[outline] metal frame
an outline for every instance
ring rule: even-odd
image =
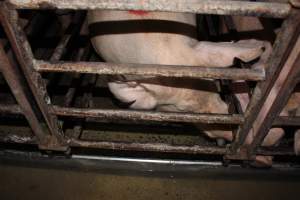
[[[44,147],[53,150],[65,150],[69,147],[76,146],[109,149],[151,151],[226,155],[230,159],[252,160],[255,155],[293,155],[292,149],[264,148],[260,146],[269,129],[274,125],[299,125],[300,118],[276,117],[286,102],[292,88],[298,80],[299,73],[295,64],[299,56],[299,49],[298,44],[300,21],[300,12],[287,3],[230,1],[203,0],[196,3],[191,3],[187,1],[150,0],[141,2],[136,0],[131,1],[111,0],[75,0],[71,1],[49,0],[8,0],[1,3],[0,14],[0,19],[27,80],[39,109],[43,116],[50,131],[51,139]],[[25,35],[18,25],[18,15],[16,9],[100,9],[184,12],[225,15],[239,15],[281,18],[286,18],[274,45],[274,50],[267,64],[267,71],[244,69],[229,69],[219,68],[147,65],[102,63],[98,62],[58,62],[61,51],[66,45],[68,38],[62,40],[54,53],[53,59],[49,62],[38,60],[34,58]],[[170,77],[183,77],[258,81],[245,114],[230,114],[226,115],[216,114],[162,113],[164,112],[110,110],[83,108],[60,107],[51,105],[45,86],[45,82],[41,77],[40,72],[70,72],[94,74],[109,74],[113,75],[122,74],[148,75]],[[143,120],[165,122],[184,122],[239,125],[237,133],[233,142],[230,147],[182,146],[174,146],[166,144],[119,143],[107,142],[83,141],[72,138],[68,138],[62,133],[57,116],[88,117],[96,118],[107,121],[116,120],[126,120],[139,121]],[[24,112],[17,106],[6,107],[0,105],[0,111],[19,114]],[[257,121],[260,117],[266,99],[271,100],[272,105],[262,121]],[[250,146],[243,145],[248,134],[254,126],[256,137]],[[275,99],[270,99],[270,95],[279,82],[283,80],[284,84]],[[288,69],[290,77],[286,75],[282,78],[281,72]]]

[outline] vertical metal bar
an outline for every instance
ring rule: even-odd
[[[297,38],[297,29],[299,29],[300,23],[300,12],[293,10],[288,18],[284,22],[274,44],[274,48],[273,52],[268,61],[266,71],[266,80],[258,83],[254,91],[246,111],[245,114],[245,122],[239,127],[236,135],[234,141],[231,146],[232,153],[238,153],[239,149],[244,143],[248,134],[252,128],[253,123],[257,119],[258,115],[257,111],[261,109],[272,86],[279,75],[283,63],[288,56],[291,50],[290,46],[291,47]]]
[[[42,120],[38,118],[38,117],[37,113],[36,115],[37,109],[33,107],[32,101],[29,100],[29,97],[27,93],[31,92],[28,90],[26,91],[25,85],[23,80],[22,79],[20,71],[14,66],[11,63],[4,51],[2,44],[0,42],[0,70],[2,73],[10,88],[24,115],[37,138],[39,142],[39,144],[46,144],[49,135],[49,131]]]
[[[34,58],[30,46],[22,29],[18,25],[18,15],[17,11],[8,7],[5,3],[1,3],[0,10],[0,19],[5,31],[7,35],[18,60],[35,99],[42,113],[49,128],[52,137],[48,141],[44,148],[48,149],[61,150],[66,150],[66,148],[63,144],[63,134],[57,119],[57,116],[51,113],[50,99],[47,93],[45,85],[41,76],[34,68]]]

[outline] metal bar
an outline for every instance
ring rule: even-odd
[[[18,24],[18,14],[16,10],[11,10],[7,7],[5,3],[1,3],[0,10],[0,19],[6,33],[22,69],[24,73],[30,88],[41,111],[49,128],[51,135],[51,140],[49,139],[47,144],[44,148],[51,148],[57,150],[66,150],[66,148],[61,144],[62,140],[63,134],[58,123],[57,117],[49,112],[51,108],[49,105],[50,103],[50,99],[48,95],[46,90],[45,85],[40,74],[34,70],[34,58],[29,44],[24,33]]]
[[[273,123],[273,126],[300,126],[300,117],[294,117],[284,116],[281,116],[277,117]]]
[[[53,106],[52,113],[61,116],[86,117],[97,118],[111,121],[118,120],[134,120],[132,121],[141,120],[157,121],[180,122],[203,123],[213,124],[211,123],[226,124],[239,124],[243,123],[243,116],[235,114],[231,115],[219,114],[193,114],[166,112],[141,111],[114,110],[110,109],[95,109],[73,108],[68,108],[57,106]]]
[[[185,146],[181,145],[179,146],[162,143],[133,143],[111,142],[104,142],[86,141],[74,139],[70,139],[70,146],[77,147],[99,148],[104,149],[121,150],[142,151],[165,152],[179,153],[196,154],[205,154],[224,155],[228,153],[228,149],[224,147],[215,147],[203,145]],[[278,155],[294,155],[293,149],[286,149],[264,148],[260,148],[258,152],[259,155],[267,155],[271,156]]]
[[[295,154],[295,152],[293,148],[289,148],[275,147],[259,147],[256,152],[256,155],[271,156],[281,156],[285,155],[294,156]]]
[[[23,113],[34,133],[38,137],[38,141],[42,144],[46,144],[49,134],[48,130],[42,125],[43,122],[39,119],[37,113],[36,115],[37,110],[32,103],[29,98],[28,94],[25,92],[29,93],[29,90],[25,91],[27,88],[25,86],[24,80],[22,80],[21,72],[14,66],[10,62],[4,51],[2,44],[0,42],[0,69],[12,92],[14,96],[20,107],[11,107],[12,110],[5,109],[8,111],[14,111]],[[0,111],[5,111],[3,109]]]
[[[75,37],[75,35],[79,34],[79,30],[80,31],[86,15],[81,12],[77,12],[73,18],[70,22],[69,27],[68,25],[67,31],[69,31],[69,33],[67,32],[63,35],[59,43],[56,47],[50,59],[51,62],[59,61],[66,50],[66,48],[71,39]]]
[[[50,58],[50,62],[55,62],[59,61],[67,50],[67,47],[71,49],[70,47],[70,43],[74,43],[74,42],[76,35],[78,35],[83,23],[86,15],[81,12],[76,12],[75,15],[70,21],[70,22],[67,27],[64,34],[63,35],[58,44],[54,50],[53,53]],[[47,85],[51,85],[55,79],[56,74],[54,73],[51,74],[50,73],[47,79]]]
[[[244,143],[248,134],[252,128],[254,122],[258,116],[258,111],[260,111],[270,91],[271,87],[274,83],[276,78],[278,77],[282,67],[283,63],[288,56],[291,50],[290,46],[293,46],[297,38],[295,34],[297,30],[300,26],[300,13],[294,10],[289,17],[285,20],[283,24],[275,42],[272,54],[269,59],[266,70],[266,80],[258,83],[257,84],[245,113],[245,122],[239,127],[236,135],[234,141],[231,146],[232,152],[238,153],[239,149]]]
[[[286,104],[296,85],[300,79],[300,34],[298,39],[289,57],[285,63],[282,69],[280,74],[274,84],[269,94],[266,99],[266,103],[263,105],[262,110],[259,114],[257,119],[253,125],[254,134],[255,136],[250,146],[250,153],[254,153],[256,150],[262,143],[266,135],[268,134],[269,130],[272,126],[273,122],[283,109]]]
[[[75,85],[68,89],[68,90],[65,96],[65,101],[64,106],[69,107],[72,103],[73,100],[75,96],[77,87],[82,83],[84,75],[80,74],[76,74],[74,83]],[[91,52],[91,46],[89,43],[84,49],[80,49],[77,54],[76,57],[75,61],[86,60],[88,60],[89,57]]]
[[[292,117],[284,116],[280,116],[276,118],[273,124],[273,126],[300,126],[300,117]],[[19,105],[13,105],[15,104],[9,105],[5,104],[0,104],[0,113],[9,114],[22,115],[23,113]]]
[[[65,49],[71,37],[71,34],[65,34],[67,35],[63,35],[63,36],[59,42],[59,43],[54,50],[53,54],[52,55],[49,60],[53,62],[53,61],[57,61],[61,59],[62,56],[65,51]]]
[[[66,1],[58,0],[8,0],[8,2],[17,8],[24,9],[98,9],[121,10],[139,10],[156,11],[179,12],[206,14],[231,15],[245,15],[249,16],[272,17],[284,18],[287,17],[292,7],[287,3],[252,2],[242,1],[232,1],[210,0],[193,1],[183,0],[146,0],[142,1],[138,0],[70,0]]]
[[[36,144],[40,143],[35,139],[37,138],[29,135],[29,136],[20,135],[12,134],[3,135],[5,134],[0,134],[0,142],[4,143],[8,143],[25,144],[29,144],[34,145],[32,144]]]
[[[164,152],[180,153],[199,154],[212,154],[221,155],[226,153],[227,149],[223,147],[199,146],[198,145],[192,146],[174,146],[169,144],[161,143],[133,143],[105,142],[101,142],[85,141],[81,140],[71,139],[69,144],[71,145],[69,146],[79,147],[98,148],[105,149],[122,150],[143,151]]]
[[[63,62],[51,63],[40,60],[35,60],[35,69],[40,72],[67,72],[86,73],[95,74],[118,75],[137,75],[152,76],[175,77],[204,78],[221,79],[244,80],[252,80],[257,81],[264,80],[265,75],[263,70],[257,69],[248,69],[226,68],[197,67],[187,66],[158,65],[142,64],[119,64],[99,62]]]
[[[104,174],[129,175],[134,177],[147,176],[161,178],[168,178],[168,180],[171,176],[174,181],[181,178],[188,179],[193,179],[197,178],[200,180],[221,180],[234,181],[249,180],[257,182],[262,181],[266,181],[274,183],[274,181],[285,183],[286,180],[299,182],[299,178],[300,166],[296,163],[291,164],[274,163],[271,169],[265,170],[254,170],[251,168],[243,167],[235,165],[224,166],[222,162],[218,161],[210,161],[190,159],[186,160],[163,158],[139,157],[126,157],[117,155],[111,156],[101,156],[79,153],[66,157],[51,155],[53,156],[45,156],[45,155],[35,151],[28,151],[9,150],[5,151],[0,151],[0,161],[3,165],[29,167],[32,168],[52,170],[54,169],[62,170],[71,169],[76,172],[86,172],[88,168],[89,173],[93,172]]]
[[[10,105],[4,104],[6,105],[0,104],[0,114],[7,114],[22,115],[24,114],[23,111],[19,105]],[[1,60],[0,62],[1,64]],[[1,69],[1,65],[0,67]]]
[[[214,147],[203,145],[204,146],[197,145],[193,146],[179,145],[173,145],[162,143],[137,143],[139,142],[134,143],[114,142],[102,142],[84,141],[75,139],[71,139],[69,142],[70,146],[77,147],[100,148],[102,149],[121,150],[146,151],[159,152],[186,153],[187,154],[206,154],[223,155],[227,153],[228,149],[221,147]],[[30,136],[22,136],[12,134],[4,136],[0,134],[0,142],[10,143],[27,144],[36,144],[37,142],[35,137]],[[272,156],[281,155],[279,156],[288,155],[294,155],[293,149],[286,148],[270,147],[262,147],[257,150],[257,155]]]

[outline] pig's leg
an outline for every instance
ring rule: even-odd
[[[196,125],[199,129],[204,131],[205,134],[211,138],[215,138],[217,141],[218,145],[222,146],[222,144],[226,142],[224,140],[228,141],[232,141],[233,137],[232,131],[224,129],[225,128],[220,125],[214,124],[203,124],[199,125]],[[211,113],[228,114],[228,106],[225,102],[221,100],[220,96],[217,94],[211,94],[211,98],[208,99],[209,102],[204,106],[208,107],[208,111],[210,112],[204,112],[207,113]],[[194,111],[197,113],[202,113],[200,110],[200,112],[196,110]]]
[[[198,64],[203,66],[212,67],[228,67],[233,65],[235,59],[239,59],[245,62],[248,62],[260,57],[260,56],[265,54],[268,55],[270,51],[264,51],[269,48],[269,43],[252,39],[250,40],[241,40],[237,42],[210,42],[202,41],[198,43],[194,48],[196,52],[195,56],[197,56]]]

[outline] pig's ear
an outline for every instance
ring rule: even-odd
[[[263,41],[253,40],[241,40],[237,42],[199,42],[194,48],[196,52],[197,60],[199,65],[210,67],[228,67],[233,65],[235,59],[239,59],[245,62],[249,62],[255,59],[260,57],[263,53],[265,48],[265,44]]]

